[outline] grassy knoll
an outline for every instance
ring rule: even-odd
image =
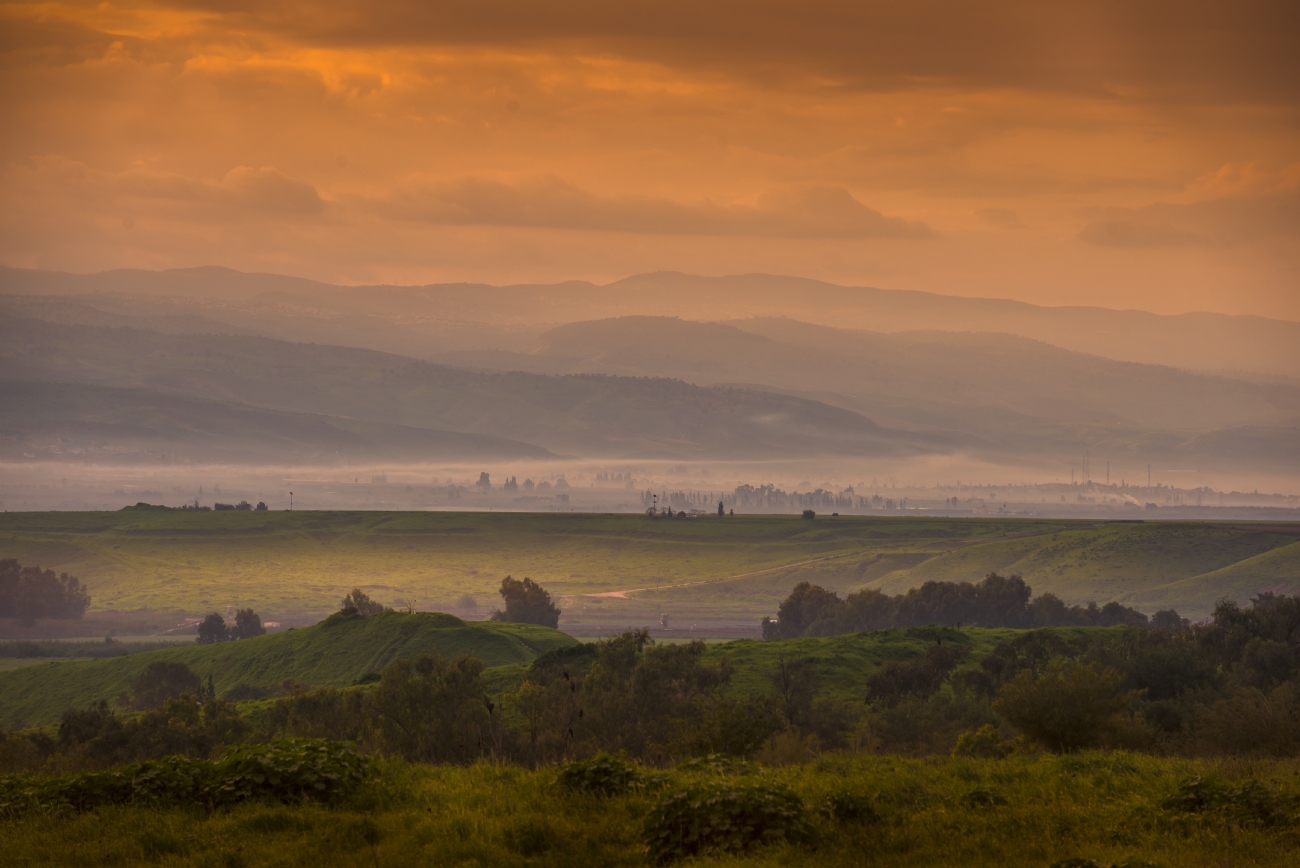
[[[337,807],[248,804],[216,812],[117,805],[68,818],[53,815],[1,820],[7,857],[16,865],[127,864],[277,866],[537,865],[646,866],[641,823],[658,799],[691,783],[788,785],[802,800],[814,832],[812,845],[777,844],[744,857],[682,864],[773,866],[1046,866],[1077,858],[1074,864],[1292,866],[1300,840],[1295,824],[1269,826],[1235,820],[1218,813],[1187,814],[1161,805],[1191,775],[1234,781],[1255,779],[1288,795],[1296,794],[1300,763],[1166,759],[1102,752],[1062,756],[1022,755],[999,761],[962,759],[908,760],[885,756],[826,754],[810,764],[732,774],[671,771],[643,791],[607,798],[570,793],[559,786],[555,769],[528,770],[511,766],[431,767],[384,763],[366,791]],[[856,796],[871,807],[865,817],[838,819],[817,810],[835,796]]]
[[[0,726],[12,728],[21,723],[36,726],[57,721],[64,708],[84,706],[100,699],[114,700],[152,660],[181,661],[205,679],[211,672],[218,695],[237,686],[272,687],[289,678],[312,686],[352,684],[365,673],[381,671],[389,661],[425,652],[448,658],[467,652],[491,667],[526,662],[546,651],[575,642],[567,635],[547,628],[528,625],[462,621],[448,614],[405,614],[390,612],[368,618],[336,616],[317,626],[213,645],[190,645],[108,659],[45,663],[0,673]]]
[[[529,575],[562,598],[566,621],[620,625],[651,622],[666,612],[678,623],[711,617],[750,620],[772,612],[794,583],[806,579],[842,592],[869,585],[894,593],[933,579],[973,582],[992,570],[1021,573],[1037,593],[1051,591],[1069,602],[1118,600],[1131,604],[1174,607],[1193,618],[1207,614],[1224,587],[1244,600],[1258,590],[1294,582],[1300,565],[1300,526],[1187,522],[1107,523],[1068,520],[822,517],[811,523],[792,516],[748,516],[654,522],[640,515],[408,512],[246,512],[198,513],[130,509],[112,513],[0,513],[0,555],[73,572],[90,586],[93,610],[141,608],[198,613],[247,604],[266,614],[328,614],[354,585],[387,604],[414,597],[425,608],[445,607],[467,593],[483,608],[497,606],[496,588],[504,574]],[[634,590],[624,598],[583,595]]]

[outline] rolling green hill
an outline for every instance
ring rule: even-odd
[[[778,584],[756,573],[834,557],[827,563],[853,562],[852,577],[861,561],[876,564],[882,552],[936,554],[966,540],[1092,526],[1070,521],[863,519],[833,519],[810,524],[794,516],[743,516],[655,522],[642,515],[414,512],[189,512],[130,508],[114,512],[0,513],[0,556],[72,572],[88,584],[94,610],[148,609],[199,614],[230,605],[251,605],[263,614],[328,614],[354,585],[387,605],[414,598],[422,606],[442,608],[467,593],[482,607],[498,606],[497,588],[504,575],[529,576],[576,605],[580,595],[728,579],[740,587],[758,579],[771,595],[788,593],[792,575]],[[737,610],[746,621],[770,612],[770,607]]]
[[[1157,586],[1132,595],[1133,604],[1142,607],[1166,607],[1170,600],[1194,602],[1201,606],[1212,605],[1213,601],[1224,597],[1242,602],[1262,591],[1291,595],[1300,594],[1300,541],[1274,548],[1260,554],[1203,574]]]
[[[368,618],[335,616],[315,626],[215,645],[191,645],[109,659],[56,662],[0,673],[0,727],[35,726],[53,722],[65,708],[84,705],[102,699],[113,701],[149,663],[158,660],[181,661],[205,679],[211,673],[218,696],[237,686],[272,687],[288,679],[314,686],[351,684],[367,673],[380,671],[390,660],[428,653],[448,659],[467,652],[490,667],[525,662],[551,649],[573,644],[576,640],[558,631],[531,625],[463,621],[448,614],[387,612]]]
[[[989,572],[1021,573],[1037,593],[1053,592],[1072,604],[1116,599],[1149,612],[1170,606],[1193,618],[1204,617],[1224,593],[1244,602],[1255,593],[1295,581],[1300,525],[1170,522],[1125,523],[1065,520],[849,517],[743,516],[655,522],[641,515],[413,512],[191,512],[131,509],[114,512],[0,514],[0,556],[75,573],[89,586],[93,611],[147,609],[200,615],[229,605],[253,607],[264,615],[303,617],[332,613],[345,593],[356,585],[388,606],[412,599],[422,608],[446,609],[464,594],[475,599],[480,615],[498,605],[497,587],[505,574],[535,578],[560,598],[565,625],[610,629],[657,622],[663,613],[677,626],[708,620],[750,624],[773,612],[794,584],[805,579],[844,593],[866,586],[899,593],[929,580],[976,581]]]

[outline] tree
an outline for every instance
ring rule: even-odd
[[[265,634],[266,630],[263,626],[259,615],[250,608],[240,609],[236,614],[236,625],[231,631],[232,637],[238,639],[249,638]]]
[[[498,610],[491,617],[492,621],[536,624],[553,628],[557,628],[561,610],[552,603],[550,593],[527,577],[521,582],[508,576],[503,579],[499,592],[505,602],[505,611]]]
[[[400,755],[409,760],[432,763],[469,762],[490,746],[491,708],[481,678],[484,663],[465,654],[450,662],[423,654],[412,661],[396,660],[387,666],[370,703],[375,714],[380,743],[386,751]]]
[[[220,614],[214,612],[208,615],[199,626],[197,631],[198,637],[196,641],[200,644],[210,644],[225,641],[231,638],[231,632]]]
[[[992,709],[1019,729],[1026,737],[1056,752],[1069,752],[1108,745],[1119,746],[1142,735],[1142,727],[1125,720],[1122,714],[1143,691],[1121,691],[1123,677],[1119,672],[1090,663],[1071,662],[1054,656],[1038,678],[1030,668],[1023,671],[1001,688]]]
[[[383,612],[384,608],[382,604],[372,600],[363,592],[355,588],[342,599],[340,611],[345,614],[358,614],[363,617],[369,617]]]
[[[169,661],[154,661],[149,664],[131,684],[132,705],[138,709],[149,709],[161,706],[168,700],[179,697],[183,694],[198,696],[201,690],[201,682],[199,676],[182,663]]]
[[[59,619],[80,619],[89,605],[90,597],[85,587],[77,578],[66,573],[56,575],[53,570],[43,570],[38,566],[22,567],[16,559],[0,559],[0,616],[32,620],[40,618]]]

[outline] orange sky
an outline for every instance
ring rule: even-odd
[[[1300,4],[1289,2],[823,2],[488,0],[472,3],[199,0],[167,4],[22,2],[0,4],[4,114],[0,172],[0,263],[74,271],[215,264],[343,282],[608,280],[658,268],[712,274],[764,271],[887,287],[1173,312],[1202,309],[1300,319]]]

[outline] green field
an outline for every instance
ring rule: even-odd
[[[1295,825],[1270,826],[1240,822],[1216,812],[1188,814],[1161,805],[1185,780],[1194,776],[1236,782],[1252,779],[1294,797],[1300,768],[1296,761],[1191,760],[1096,752],[1061,756],[1019,755],[1001,761],[937,758],[922,760],[852,754],[826,755],[809,764],[729,774],[669,771],[647,789],[611,799],[571,793],[559,787],[555,768],[534,770],[483,763],[468,767],[409,766],[385,762],[365,790],[337,807],[251,803],[218,812],[119,805],[69,817],[53,814],[1,820],[6,852],[18,865],[389,866],[647,866],[641,830],[644,818],[663,795],[693,785],[786,785],[802,800],[814,837],[807,845],[776,844],[741,858],[690,860],[681,865],[812,866],[984,866],[1042,868],[1059,863],[1081,866],[1293,866],[1300,839]],[[819,811],[832,796],[861,798],[871,809],[866,819],[837,819]]]
[[[641,515],[412,512],[186,512],[130,509],[114,512],[0,513],[0,556],[71,572],[88,583],[93,611],[142,609],[200,614],[229,606],[252,606],[265,616],[324,616],[355,585],[387,605],[413,599],[421,609],[445,609],[468,593],[484,615],[499,603],[495,592],[503,575],[530,576],[562,598],[566,624],[648,624],[666,612],[678,623],[711,618],[747,623],[773,611],[795,582],[807,579],[844,592],[868,585],[896,593],[928,580],[975,581],[991,570],[1021,573],[1037,593],[1052,592],[1071,603],[1114,599],[1149,611],[1170,606],[1191,617],[1203,617],[1224,594],[1244,601],[1259,590],[1300,591],[1300,524],[1173,522],[1119,523],[1058,520],[840,517],[750,516],[653,521]],[[585,595],[642,590],[622,598]]]
[[[272,688],[288,679],[311,686],[352,684],[364,674],[381,671],[392,659],[413,657],[423,652],[450,659],[467,652],[492,668],[527,662],[551,649],[575,643],[571,637],[551,629],[529,625],[463,621],[446,614],[405,614],[390,612],[367,618],[338,616],[316,626],[227,643],[186,646],[103,659],[48,662],[0,672],[0,727],[39,726],[57,721],[64,708],[83,707],[101,699],[113,702],[151,661],[164,660],[183,662],[204,679],[211,673],[218,696],[237,686]]]

